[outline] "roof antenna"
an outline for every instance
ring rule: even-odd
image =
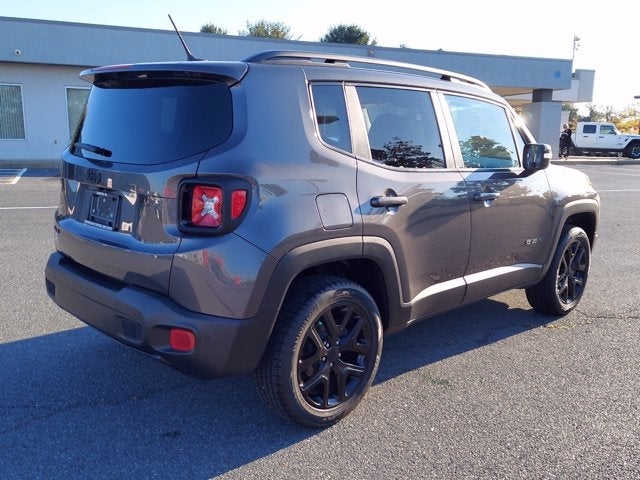
[[[188,47],[181,34],[177,28],[170,14],[168,14],[168,16],[181,42],[186,53],[188,61],[199,61],[204,60],[193,56]]]

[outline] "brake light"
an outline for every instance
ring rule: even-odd
[[[180,215],[178,226],[182,232],[193,234],[220,235],[233,231],[242,221],[247,212],[251,197],[251,186],[246,179],[229,176],[221,176],[208,178],[186,179],[179,186],[179,209]]]
[[[92,72],[101,73],[120,70],[131,69],[133,66],[133,64],[118,64],[114,65],[109,65],[96,67],[90,70]]]
[[[222,199],[222,189],[217,187],[203,186],[198,185],[194,187],[193,191],[191,211],[191,221],[194,226],[199,227],[218,227],[221,223]]]

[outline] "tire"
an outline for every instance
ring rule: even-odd
[[[365,289],[353,282],[331,276],[311,276],[304,279],[293,287],[287,296],[264,357],[255,374],[259,392],[266,404],[282,417],[304,426],[314,428],[331,426],[353,411],[368,390],[376,374],[382,350],[382,329],[379,311],[373,299]]]
[[[625,156],[629,158],[636,159],[640,158],[640,142],[634,142],[628,146],[625,152]]]
[[[532,307],[540,312],[559,316],[566,315],[577,306],[585,290],[590,268],[590,241],[584,230],[578,227],[568,225],[564,228],[548,271],[541,281],[532,287],[526,289],[527,300]]]

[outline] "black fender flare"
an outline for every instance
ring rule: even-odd
[[[600,208],[597,198],[588,198],[586,199],[581,199],[569,202],[562,207],[561,213],[556,220],[553,227],[554,237],[552,238],[546,258],[548,258],[542,269],[538,278],[541,279],[545,276],[553,260],[553,254],[560,239],[564,225],[567,224],[569,219],[577,215],[589,215],[593,220],[593,224],[594,230],[592,235],[587,232],[591,240],[591,249],[593,249],[597,236],[599,212]]]
[[[295,278],[307,269],[324,264],[355,259],[368,259],[374,261],[382,273],[386,292],[390,318],[394,318],[394,323],[403,319],[407,316],[410,310],[401,308],[406,305],[402,297],[403,283],[392,246],[382,238],[376,237],[351,236],[317,241],[296,247],[285,254],[276,264],[269,276],[259,309],[261,313],[272,312],[267,316],[272,319],[269,331],[270,336],[287,292]]]

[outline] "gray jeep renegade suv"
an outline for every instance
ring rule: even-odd
[[[537,143],[507,104],[479,80],[445,71],[373,59],[298,52],[266,52],[239,62],[194,61],[111,66],[87,70],[80,75],[93,84],[86,109],[71,144],[63,154],[60,204],[55,215],[55,249],[45,269],[48,294],[59,306],[118,341],[156,357],[186,374],[200,377],[254,373],[264,401],[283,417],[310,427],[331,426],[355,408],[375,378],[384,335],[401,330],[414,322],[509,289],[523,288],[532,307],[553,316],[566,314],[578,305],[586,285],[599,214],[599,197],[586,176],[575,170],[549,165],[550,147]]]

